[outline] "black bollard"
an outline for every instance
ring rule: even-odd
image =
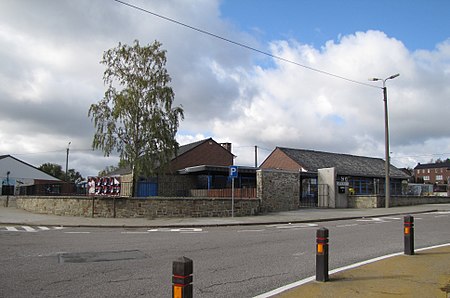
[[[407,255],[414,255],[414,217],[410,215],[408,215],[404,217],[404,254]]]
[[[193,278],[192,274],[193,272],[193,261],[186,257],[182,257],[173,262],[172,290],[173,298],[193,298],[193,288],[192,284]]]
[[[324,228],[319,228],[316,233],[316,281],[325,282],[329,280],[328,267],[329,269],[328,262],[328,257],[329,253],[328,248],[328,239],[329,233],[328,229]]]

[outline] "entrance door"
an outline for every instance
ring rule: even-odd
[[[318,189],[317,178],[306,178],[302,177],[300,183],[300,194],[299,207],[306,208],[314,208],[318,206]]]

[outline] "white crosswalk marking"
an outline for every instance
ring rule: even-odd
[[[15,227],[6,227],[6,230],[9,231],[17,232],[19,230]]]
[[[34,227],[30,226],[3,226],[5,227],[0,227],[0,231],[15,232],[32,232],[30,233],[44,231],[57,230],[61,230],[65,228],[63,227],[56,227],[36,226]]]
[[[22,226],[23,229],[28,232],[35,232],[37,231],[33,228],[29,226]]]

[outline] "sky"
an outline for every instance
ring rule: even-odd
[[[368,81],[374,77],[384,79],[399,72],[399,77],[387,81],[391,162],[394,166],[414,168],[417,164],[450,157],[450,17],[450,0],[416,1],[381,1],[231,0],[123,0],[145,10],[138,10],[113,0],[96,1],[86,0],[1,0],[0,5],[0,155],[8,154],[37,167],[48,162],[59,164],[64,168],[69,147],[69,166],[85,176],[95,175],[107,166],[117,165],[118,156],[105,157],[102,152],[92,150],[94,126],[87,114],[90,105],[102,99],[106,89],[102,80],[104,66],[99,63],[105,51],[121,43],[132,44],[135,39],[146,45],[158,39],[167,53],[167,68],[172,80],[171,85],[175,93],[175,104],[183,107],[185,114],[176,138],[181,145],[211,137],[218,142],[231,142],[236,165],[254,165],[256,145],[259,165],[276,146],[385,158],[384,107],[381,81]],[[153,15],[160,15],[221,37],[217,38]]]

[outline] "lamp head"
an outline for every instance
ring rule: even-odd
[[[401,74],[396,74],[391,76],[387,79],[393,79],[399,76]]]

